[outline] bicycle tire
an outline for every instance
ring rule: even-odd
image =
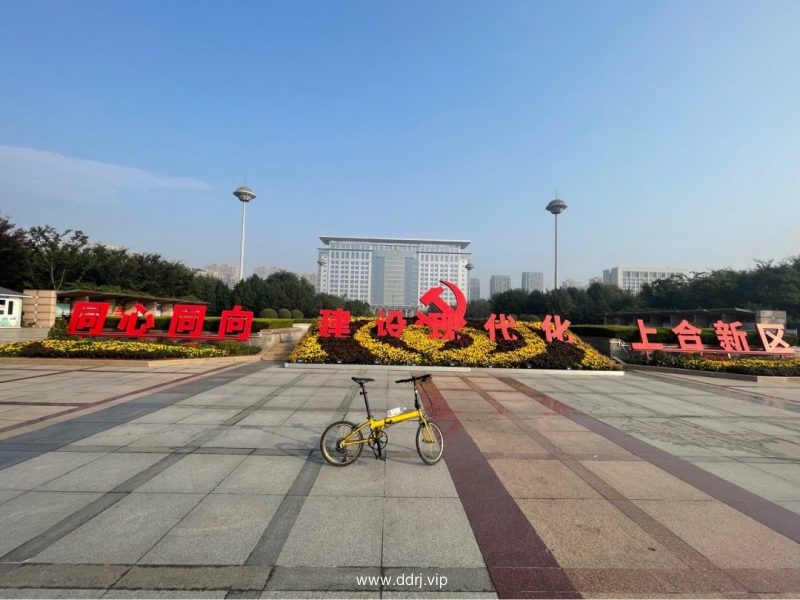
[[[363,444],[356,444],[343,448],[339,447],[339,442],[346,437],[356,434],[359,441],[364,439],[361,431],[355,431],[358,426],[352,422],[344,421],[338,421],[329,425],[323,433],[320,439],[320,450],[323,457],[328,463],[334,466],[341,467],[346,466],[357,460],[363,450]]]
[[[441,460],[443,453],[444,441],[441,429],[434,423],[428,420],[427,429],[425,423],[420,423],[416,436],[416,445],[419,456],[426,464],[431,465],[435,464]],[[433,438],[431,440],[431,433]]]

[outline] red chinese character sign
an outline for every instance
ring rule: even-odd
[[[780,324],[755,324],[763,345],[763,349],[751,349],[746,333],[741,328],[742,322],[726,323],[719,320],[712,325],[720,347],[714,348],[703,345],[701,334],[702,330],[684,319],[671,330],[677,336],[678,346],[668,346],[662,343],[650,341],[649,337],[657,334],[657,329],[646,327],[642,319],[638,319],[637,324],[641,341],[630,344],[633,351],[649,352],[656,351],[679,353],[765,355],[777,355],[794,356],[794,350],[783,338],[785,327]]]
[[[456,331],[466,326],[465,316],[467,307],[467,301],[462,291],[455,285],[447,281],[440,282],[452,291],[456,299],[456,305],[454,309],[442,297],[445,288],[435,287],[430,289],[419,298],[422,304],[429,307],[429,313],[417,312],[417,325],[428,326],[431,330],[430,337],[434,339],[441,338],[452,340],[456,338]],[[431,311],[432,306],[435,310]]]
[[[429,338],[434,339],[453,340],[458,338],[458,331],[467,325],[466,317],[467,301],[462,291],[453,283],[442,280],[443,287],[438,286],[430,289],[420,297],[420,302],[429,308],[427,313],[418,310],[415,325],[430,328]],[[322,309],[320,313],[319,328],[319,338],[350,337],[350,313],[341,309]],[[386,311],[378,308],[375,323],[377,337],[387,337],[400,338],[408,322],[400,310]],[[513,317],[503,314],[499,315],[492,313],[482,327],[488,332],[490,340],[495,342],[499,333],[504,341],[514,341],[518,339],[513,331],[517,324]],[[558,315],[547,315],[541,325],[548,343],[557,340],[574,344],[574,337],[567,331],[571,321],[562,318]],[[443,297],[445,287],[452,291],[456,301],[454,307],[447,303]]]
[[[137,303],[132,311],[122,314],[118,327],[119,333],[103,331],[110,307],[108,302],[77,302],[73,307],[68,326],[68,333],[76,336],[166,338],[179,339],[183,338],[204,341],[232,340],[245,341],[249,339],[252,327],[253,311],[245,311],[238,305],[231,310],[223,310],[217,335],[203,333],[203,329],[206,307],[202,305],[176,304],[166,333],[151,330],[155,325],[155,317],[142,305]]]

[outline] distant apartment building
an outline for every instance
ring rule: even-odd
[[[480,278],[469,278],[469,289],[468,300],[471,301],[480,299]]]
[[[527,292],[537,291],[544,292],[544,287],[543,272],[523,272],[521,278],[521,288]]]
[[[226,264],[212,264],[204,267],[203,266],[202,273],[217,278],[221,280],[230,287],[233,287],[239,280],[239,270],[238,266]]]
[[[492,275],[490,278],[490,297],[503,292],[511,290],[511,278],[507,275]]]
[[[279,271],[284,270],[277,267],[267,266],[259,266],[254,269],[253,274],[257,276],[262,279],[267,279],[271,275]]]
[[[562,281],[561,288],[571,288],[584,289],[588,286],[582,281],[578,280],[569,278]]]
[[[646,283],[650,284],[660,279],[666,279],[674,276],[683,277],[688,276],[688,270],[683,268],[625,267],[614,267],[603,271],[603,284],[615,285],[626,291],[636,294],[641,290],[642,285]]]
[[[419,299],[429,288],[441,286],[440,280],[450,281],[466,294],[468,287],[468,271],[466,267],[472,255],[465,251],[470,242],[465,240],[439,240],[394,238],[320,236],[323,246],[318,249],[318,290],[322,292],[367,302],[373,308],[386,307],[412,311],[423,307]],[[455,303],[455,296],[447,288],[442,296],[450,305]]]

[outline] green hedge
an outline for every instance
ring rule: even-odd
[[[732,373],[739,374],[769,376],[800,376],[800,359],[795,358],[777,357],[753,358],[746,357],[731,359],[720,357],[709,357],[698,354],[670,353],[655,351],[648,357],[643,353],[637,353],[625,360],[636,364],[703,371]]]

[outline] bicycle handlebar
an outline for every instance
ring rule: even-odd
[[[396,380],[395,383],[404,383],[420,381],[424,382],[431,378],[431,374],[426,374],[421,376],[413,376],[409,378],[405,379]]]

